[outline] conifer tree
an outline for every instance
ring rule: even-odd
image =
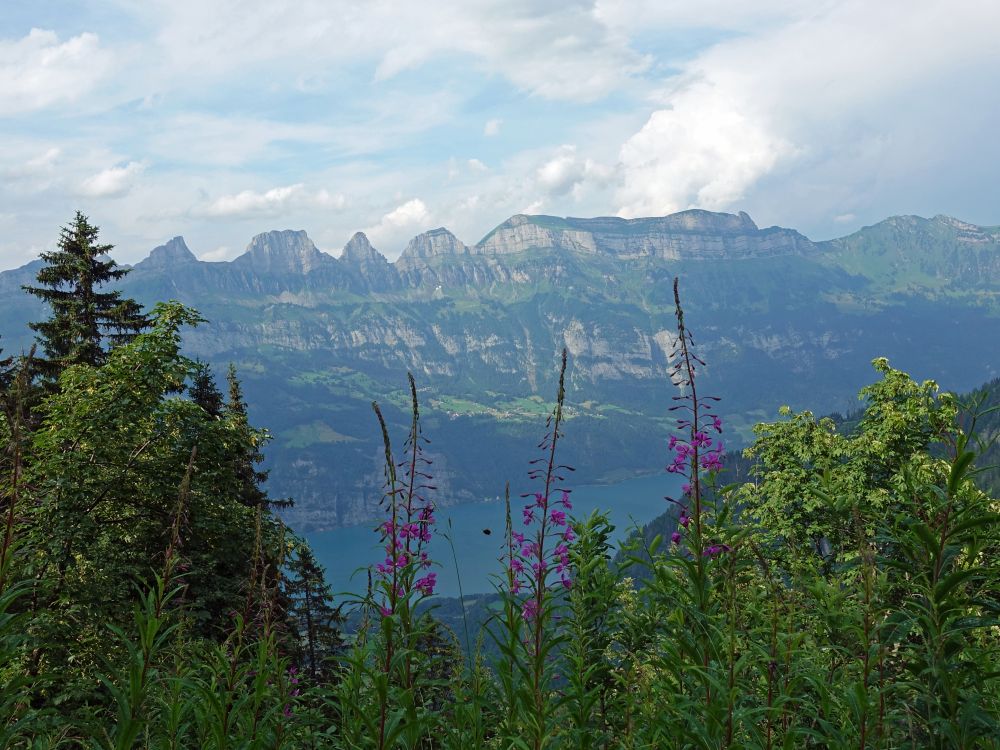
[[[90,224],[86,216],[78,211],[70,224],[62,228],[57,250],[42,253],[41,258],[47,263],[37,274],[38,286],[23,286],[24,290],[49,304],[52,314],[48,320],[30,324],[44,352],[44,357],[37,360],[41,373],[51,381],[62,369],[75,364],[102,365],[108,349],[129,341],[136,335],[149,327],[149,321],[138,303],[131,299],[123,299],[118,291],[99,291],[103,284],[122,279],[130,270],[121,268],[107,255],[114,247],[109,244],[99,244],[97,227]]]
[[[261,445],[266,437],[266,433],[252,428],[249,424],[246,403],[243,396],[242,386],[238,378],[235,366],[231,363],[227,374],[228,390],[228,399],[223,412],[240,434],[241,444],[236,450],[234,471],[238,485],[238,496],[243,504],[249,507],[280,505],[288,503],[280,501],[271,501],[262,486],[267,479],[270,472],[256,468],[263,460]]]
[[[332,592],[325,580],[325,571],[315,558],[309,546],[303,543],[297,547],[295,556],[289,561],[285,593],[288,599],[288,617],[298,636],[298,641],[302,649],[306,671],[314,682],[330,682],[334,669],[331,659],[343,650],[344,642],[341,633],[344,619],[339,608],[334,606]]]
[[[13,357],[3,357],[3,349],[0,345],[0,394],[5,393],[9,387],[11,382],[14,370],[13,363]]]
[[[221,418],[225,408],[223,397],[216,384],[210,365],[201,361],[195,363],[196,371],[189,389],[189,394],[193,402],[199,406],[210,416],[214,418]]]

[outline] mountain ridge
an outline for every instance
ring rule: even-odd
[[[407,425],[406,371],[417,378],[427,433],[434,439],[435,480],[442,505],[491,497],[522,473],[553,396],[559,351],[568,349],[566,462],[578,466],[579,482],[607,481],[657,468],[670,400],[669,369],[674,327],[672,279],[680,275],[682,297],[707,366],[704,382],[723,402],[729,441],[746,440],[754,422],[771,417],[781,404],[828,411],[848,410],[854,393],[870,379],[869,360],[881,355],[918,377],[935,377],[952,390],[967,390],[1000,374],[994,352],[981,342],[1000,338],[1000,231],[949,218],[895,217],[838,239],[815,243],[792,229],[757,227],[747,215],[691,211],[653,219],[511,217],[471,248],[443,227],[417,236],[409,256],[391,263],[358,232],[338,257],[318,249],[302,229],[257,234],[240,260],[221,262],[190,261],[178,241],[154,254],[158,260],[178,259],[174,265],[143,261],[119,284],[123,292],[145,304],[174,298],[196,307],[209,322],[184,333],[185,352],[210,362],[220,373],[232,361],[242,377],[253,420],[274,430],[269,452],[273,494],[297,498],[287,518],[302,530],[362,522],[376,514],[381,476],[380,438],[372,424],[371,401],[378,401],[392,429]],[[43,319],[45,308],[19,291],[40,265],[0,274],[0,330],[7,353],[31,343],[26,321]]]

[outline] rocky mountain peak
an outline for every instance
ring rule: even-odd
[[[813,244],[797,232],[776,227],[761,230],[746,212],[730,214],[693,209],[661,217],[627,219],[616,217],[578,218],[516,215],[499,225],[477,245],[477,252],[489,255],[503,255],[535,249],[611,256],[624,260],[646,257],[660,258],[664,260],[755,257],[796,254],[808,250]]]
[[[459,255],[469,253],[469,248],[447,229],[442,227],[421,234],[413,238],[408,244],[401,256],[401,260],[425,259],[441,255]]]
[[[383,264],[388,262],[384,256],[375,248],[371,244],[366,235],[362,232],[356,232],[344,247],[340,259],[345,262],[357,265],[363,265],[374,262]]]
[[[258,272],[271,273],[308,273],[334,260],[332,257],[318,250],[304,230],[271,231],[256,235],[249,244],[245,253],[232,262],[237,265],[249,267]]]
[[[149,256],[138,265],[145,267],[161,269],[168,269],[180,264],[197,262],[197,258],[190,250],[181,236],[176,236],[164,244],[156,247],[150,252]]]

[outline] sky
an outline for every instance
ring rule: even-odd
[[[305,229],[320,248],[335,255],[359,229],[391,260],[420,232],[445,225],[470,245],[512,214],[656,216],[690,208],[749,213],[760,226],[792,226],[814,239],[842,236],[894,214],[951,215],[979,224],[1000,225],[1000,2],[993,0],[463,0],[212,0],[0,0],[0,269],[19,266],[51,248],[76,209],[88,215],[120,262],[135,262],[176,234],[205,261],[238,257],[254,234],[273,229]]]

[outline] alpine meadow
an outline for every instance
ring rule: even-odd
[[[980,0],[821,4],[584,0],[565,3],[431,0],[427,4],[262,0],[233,3],[11,0],[0,21],[0,749],[571,750],[1000,750],[1000,242],[996,198],[1000,10]]]

